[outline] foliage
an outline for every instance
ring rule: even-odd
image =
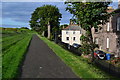
[[[78,49],[84,54],[88,54],[86,55],[90,54],[91,50],[91,46],[89,43],[89,38],[82,34],[82,37],[81,35],[80,40],[83,42],[81,44],[83,45]],[[94,48],[98,48],[98,45],[94,43],[92,45]],[[88,34],[90,34],[86,32],[86,36]]]
[[[62,24],[64,25],[60,25],[59,29],[59,33],[57,34],[63,34],[61,33],[62,29],[66,28],[68,25],[69,24]]]
[[[88,42],[89,42],[89,38],[83,35],[80,37],[81,42],[82,40],[82,46],[78,49],[81,50],[82,53],[85,54],[89,54],[91,48],[89,47],[91,47]]]
[[[107,12],[107,8],[110,3],[111,2],[66,2],[67,6],[68,5],[66,9],[68,11],[75,16],[76,20],[77,23],[80,24],[83,29],[86,30],[86,35],[85,35],[88,39],[86,44],[85,42],[85,46],[87,44],[89,45],[91,49],[90,52],[92,55],[92,60],[93,58],[93,51],[95,47],[94,46],[93,38],[91,29],[92,27],[96,28],[100,27],[97,25],[104,24],[105,24],[110,16],[111,15]]]
[[[60,13],[58,8],[56,6],[48,5],[44,5],[44,6],[36,8],[34,12],[32,14],[31,21],[30,19],[30,24],[31,28],[38,32],[42,33],[44,30],[45,34],[49,35],[48,34],[48,31],[47,33],[48,27],[47,28],[49,22],[50,27],[51,27],[50,31],[53,32],[50,34],[54,35],[52,34],[56,32],[53,30],[52,29],[52,28],[56,28],[57,31],[59,28],[59,26],[60,22],[59,22],[61,17],[61,13]]]
[[[111,61],[108,62],[111,63],[116,66],[119,67],[120,67],[120,57],[115,58],[114,56],[111,60]]]
[[[60,28],[61,30],[67,27],[69,25],[67,24],[62,24],[64,25],[60,25]]]
[[[0,29],[4,31],[6,30],[7,31],[16,31],[20,28],[7,28],[1,27]]]
[[[87,3],[79,2],[75,2],[77,3],[73,2],[71,3],[67,3],[69,6],[65,9],[68,10],[71,14],[75,14],[73,15],[77,18],[77,22],[81,21],[80,22],[80,26],[81,25],[83,29],[88,30],[90,29],[88,28],[97,27],[98,27],[99,24],[103,24],[106,23],[107,19],[109,18],[109,14],[107,12],[107,8],[110,3],[111,2],[85,2]]]
[[[25,27],[21,27],[21,29],[30,29],[26,27]]]

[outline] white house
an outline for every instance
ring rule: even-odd
[[[74,43],[81,44],[80,38],[82,34],[82,30],[81,27],[75,24],[70,24],[69,26],[62,30],[62,42],[67,43],[71,45]]]

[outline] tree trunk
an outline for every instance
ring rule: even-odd
[[[57,36],[57,31],[55,31],[55,43],[58,43],[58,36],[57,38],[58,34]]]
[[[91,28],[90,31],[89,29],[90,33],[89,35],[91,36],[89,36],[91,48],[91,52],[92,60],[91,60],[93,63],[94,59],[94,45],[92,33]]]
[[[50,32],[51,34],[50,29],[50,23],[48,21],[48,39],[50,39]]]

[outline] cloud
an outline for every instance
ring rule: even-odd
[[[76,2],[80,2],[84,1],[89,2],[99,2],[112,1],[110,0],[0,0],[3,2],[63,2],[67,1]],[[114,2],[118,2],[118,0],[111,0]]]
[[[20,25],[24,24],[26,24],[24,23],[29,24],[30,16],[31,18],[31,13],[33,13],[33,12],[36,8],[44,5],[45,4],[50,4],[55,6],[55,5],[59,8],[60,12],[61,14],[62,12],[62,17],[61,21],[62,25],[64,23],[69,23],[69,18],[70,20],[71,14],[69,12],[65,11],[65,9],[66,5],[62,2],[50,2],[52,3],[48,2],[3,2],[2,5],[2,18],[4,22],[3,23],[3,24],[7,24],[8,26],[8,23],[14,24],[13,25],[17,23]],[[11,21],[10,20],[13,22],[12,23],[7,21]],[[18,23],[19,21],[21,23]],[[11,19],[9,20],[6,19]],[[28,24],[27,26],[29,26]]]
[[[16,24],[13,25],[9,24],[11,25],[7,24],[3,24],[1,25],[0,23],[0,27],[4,27],[8,28],[6,27],[12,28],[10,27],[14,28],[27,27],[29,28],[29,26],[23,25],[14,25]]]
[[[14,0],[2,0],[2,2],[63,2],[67,0],[16,0],[18,1]]]
[[[0,2],[0,6],[2,5],[2,14],[3,24],[12,25],[17,25],[15,24],[29,26],[29,22],[31,15],[36,8],[44,5],[45,4],[50,4],[55,6],[55,5],[59,8],[60,12],[61,14],[62,12],[62,18],[60,22],[62,23],[60,24],[65,24],[63,23],[67,24],[69,23],[69,19],[73,17],[72,16],[69,12],[65,11],[66,5],[65,6],[64,2],[2,2],[2,4]],[[117,3],[113,4],[111,4],[115,6],[116,4]],[[8,20],[9,18],[10,20]],[[9,21],[11,20],[11,22]]]

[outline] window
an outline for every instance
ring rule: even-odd
[[[120,17],[118,18],[117,19],[117,31],[120,31]]]
[[[107,38],[107,48],[109,48],[109,38]]]
[[[66,34],[68,34],[68,31],[66,31]]]
[[[69,37],[66,37],[66,40],[69,40]]]
[[[75,41],[75,37],[73,37],[74,42]]]
[[[110,31],[110,22],[108,22],[107,25],[107,31]]]
[[[98,38],[95,38],[95,44],[98,44]]]
[[[117,47],[119,47],[120,45],[120,38],[116,38],[117,43]]]
[[[75,31],[73,31],[73,34],[75,34]]]
[[[118,43],[120,46],[120,38],[118,38]]]

